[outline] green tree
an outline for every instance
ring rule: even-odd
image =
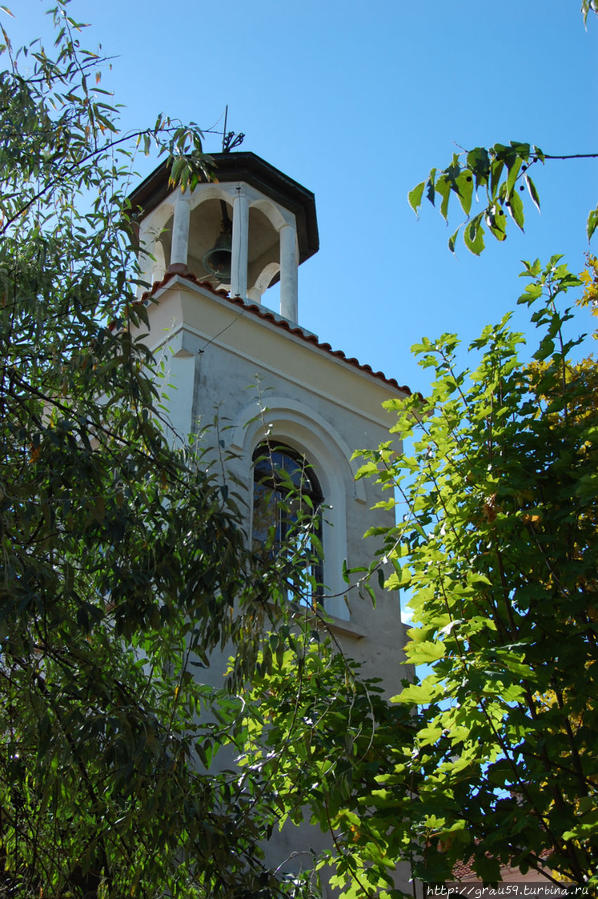
[[[420,708],[413,761],[396,766],[394,773],[380,779],[388,788],[408,772],[417,782],[411,807],[426,845],[417,870],[430,876],[448,878],[453,861],[473,856],[475,869],[485,881],[499,878],[499,862],[545,870],[546,865],[577,883],[596,883],[598,834],[596,727],[597,598],[596,411],[596,367],[578,368],[570,359],[581,338],[567,340],[562,329],[573,313],[557,308],[557,298],[579,282],[555,256],[543,271],[537,261],[522,273],[532,281],[518,301],[529,304],[541,336],[532,364],[518,358],[521,336],[509,330],[508,315],[496,328],[487,328],[470,349],[482,351],[481,365],[473,371],[457,371],[454,334],[422,343],[416,350],[436,377],[430,397],[397,403],[397,431],[407,438],[416,434],[413,457],[395,457],[387,447],[369,454],[364,473],[376,468],[382,482],[399,491],[404,519],[386,537],[386,553],[397,567],[387,584],[413,590],[414,622],[407,649],[410,660],[431,669],[424,681],[405,688],[397,701]]]
[[[495,327],[488,327],[469,349],[481,356],[478,367],[459,371],[456,360],[458,339],[452,334],[414,348],[434,377],[431,394],[388,402],[397,415],[396,434],[413,445],[413,453],[397,455],[390,443],[365,453],[359,476],[376,476],[399,515],[397,526],[370,532],[383,542],[371,570],[393,565],[385,586],[410,590],[414,619],[406,649],[411,663],[428,666],[426,676],[406,685],[390,706],[380,698],[378,684],[360,680],[358,670],[338,654],[327,657],[314,647],[301,658],[290,656],[263,681],[255,680],[261,718],[269,728],[269,755],[256,740],[250,755],[261,760],[287,814],[299,821],[308,795],[313,822],[332,834],[332,850],[317,863],[331,865],[344,896],[396,896],[393,871],[401,860],[424,882],[449,881],[455,862],[469,859],[481,880],[496,882],[502,863],[543,872],[548,881],[565,878],[582,885],[598,886],[598,753],[595,737],[598,726],[598,632],[597,379],[595,362],[575,362],[582,338],[565,336],[574,312],[559,301],[581,283],[556,256],[544,270],[538,262],[525,266],[529,283],[518,302],[528,305],[540,335],[532,360],[520,355],[523,336],[510,330],[508,315]],[[596,281],[586,279],[586,297],[591,300]]]
[[[200,129],[159,118],[152,129],[122,134],[113,100],[101,86],[102,59],[79,45],[82,26],[70,16],[67,0],[59,0],[52,12],[57,42],[50,52],[37,43],[17,51],[2,28],[5,69],[0,74],[0,890],[12,896],[264,896],[295,889],[264,869],[258,844],[273,826],[272,802],[259,769],[244,776],[218,770],[218,752],[235,746],[243,732],[240,701],[230,692],[253,674],[268,618],[272,621],[277,595],[283,607],[286,588],[275,559],[257,559],[247,551],[240,512],[222,486],[206,477],[195,451],[175,452],[163,419],[159,372],[138,333],[147,324],[145,307],[134,299],[137,285],[135,212],[125,199],[136,152],[168,154],[174,179],[184,187],[207,175]],[[237,653],[226,691],[208,688],[196,676],[214,649],[226,646]]]

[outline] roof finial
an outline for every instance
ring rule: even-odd
[[[232,131],[227,131],[228,109],[228,103],[225,108],[224,125],[223,129],[222,150],[223,153],[228,153],[243,142],[245,135],[244,133],[240,133],[236,134]]]

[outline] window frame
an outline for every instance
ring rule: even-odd
[[[306,552],[308,558],[305,581],[296,584],[288,581],[288,597],[290,601],[298,601],[300,605],[312,607],[322,599],[324,579],[323,513],[324,495],[315,471],[305,454],[284,442],[265,440],[257,445],[252,455],[252,544],[255,549],[269,543],[272,552],[286,543],[292,552],[302,552],[302,547],[291,545],[294,539],[307,541]],[[257,495],[263,500],[260,504],[264,509],[264,496],[266,519],[270,514],[270,522],[262,526],[262,536],[256,537]],[[296,512],[297,502],[300,506],[305,502],[306,507]],[[263,530],[266,525],[268,529],[267,537]]]

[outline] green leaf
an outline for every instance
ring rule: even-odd
[[[534,354],[533,358],[539,360],[537,361],[542,361],[553,354],[555,346],[554,342],[551,338],[547,336],[542,341],[538,350]]]
[[[418,643],[412,642],[408,643],[406,649],[407,658],[411,663],[418,664],[433,662],[443,657],[445,653],[445,647],[444,643],[440,642],[423,641]]]
[[[508,175],[506,181],[506,198],[510,199],[513,193],[518,175],[523,161],[518,155],[510,164],[508,170]]]
[[[427,198],[432,205],[436,204],[435,203],[435,187],[436,169],[431,169],[428,179],[426,183],[426,194]]]
[[[502,173],[504,169],[504,163],[502,159],[495,157],[491,163],[490,170],[490,193],[493,198],[497,197]]]
[[[524,212],[523,203],[518,192],[515,191],[511,194],[509,203],[507,205],[508,212],[523,232],[524,229]]]
[[[487,149],[482,147],[476,147],[467,154],[467,165],[474,175],[476,189],[486,184],[490,173],[490,159]]]
[[[497,883],[501,878],[500,869],[500,865],[497,859],[483,856],[476,856],[473,866],[475,871],[484,882],[489,883]]]
[[[463,234],[465,244],[470,251],[476,255],[480,255],[484,247],[484,242],[483,238],[484,230],[481,221],[481,215],[479,215],[465,226]]]
[[[496,201],[487,211],[486,222],[492,234],[497,240],[502,241],[506,239],[506,217],[500,203]]]
[[[588,241],[590,241],[598,225],[598,207],[589,213],[587,223],[587,235]]]
[[[408,201],[410,206],[417,215],[422,200],[423,194],[425,186],[425,182],[422,182],[419,184],[408,193]]]
[[[538,194],[534,183],[529,175],[525,174],[524,179],[531,198],[538,211],[540,211],[540,202]]]
[[[410,684],[398,695],[391,697],[391,702],[395,703],[411,705],[422,705],[434,702],[442,695],[443,691],[441,686],[437,684],[436,680],[433,676],[429,676],[419,684]]]
[[[441,195],[442,199],[440,210],[441,215],[447,220],[448,212],[448,208],[451,190],[451,185],[448,179],[442,174],[437,180],[435,186],[436,192]]]
[[[468,215],[471,208],[473,192],[473,177],[471,171],[466,169],[457,177],[456,182],[458,190],[458,193],[462,208],[466,215]]]

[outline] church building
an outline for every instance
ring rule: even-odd
[[[401,621],[398,594],[377,590],[376,605],[343,580],[343,568],[366,564],[372,557],[373,543],[362,538],[369,526],[394,523],[394,512],[370,508],[382,498],[388,499],[370,479],[354,480],[359,463],[351,458],[355,449],[375,447],[388,438],[393,416],[382,408],[383,401],[406,394],[408,388],[324,342],[299,319],[298,267],[320,248],[314,194],[250,151],[213,154],[215,179],[184,191],[169,186],[169,168],[163,163],[130,196],[134,208],[140,208],[141,278],[152,286],[148,294],[149,344],[166,368],[173,441],[187,442],[190,433],[213,448],[214,464],[224,464],[246,495],[248,540],[255,540],[261,526],[264,445],[275,448],[268,461],[292,474],[300,469],[315,508],[322,506],[319,536],[323,553],[317,578],[323,585],[321,601],[345,654],[362,663],[364,675],[381,677],[388,696],[398,692],[407,673],[402,652],[406,639]],[[272,309],[269,289],[279,282],[280,302]]]

